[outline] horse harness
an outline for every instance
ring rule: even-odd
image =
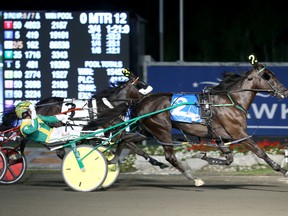
[[[208,131],[208,136],[213,138],[213,134],[217,136],[217,135],[214,131],[212,125],[212,121],[213,113],[211,109],[211,107],[234,107],[238,109],[242,112],[247,116],[248,115],[248,111],[239,104],[235,103],[228,91],[227,96],[231,103],[223,104],[215,104],[211,102],[211,96],[214,94],[209,91],[209,88],[205,88],[202,93],[198,94],[198,98],[200,103],[200,115],[202,119],[205,119],[205,126],[207,127]],[[222,142],[226,145],[228,145],[233,144],[250,138],[253,136],[249,136],[244,138],[227,143]],[[222,141],[221,137],[217,138],[221,141]]]

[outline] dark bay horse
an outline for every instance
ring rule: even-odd
[[[274,73],[258,62],[254,56],[250,58],[253,69],[242,75],[234,74],[227,74],[219,85],[206,89],[202,96],[202,101],[200,101],[199,106],[209,107],[206,111],[210,113],[203,119],[201,123],[185,123],[171,120],[171,111],[162,112],[139,121],[142,130],[147,134],[151,135],[162,144],[165,151],[165,158],[175,167],[188,178],[192,178],[190,174],[186,172],[178,162],[174,154],[171,129],[174,128],[179,130],[186,134],[201,138],[207,138],[216,140],[218,146],[226,158],[226,160],[214,158],[208,158],[205,154],[202,159],[206,160],[210,164],[215,164],[230,165],[233,161],[233,157],[232,152],[229,147],[229,143],[240,143],[266,162],[274,170],[282,173],[286,176],[288,175],[287,170],[283,169],[280,165],[273,161],[253,140],[246,132],[247,126],[247,116],[250,105],[258,92],[267,92],[280,99],[288,97],[288,91],[280,81],[276,77]],[[164,109],[174,104],[172,100],[173,93],[161,93],[150,95],[144,99],[133,109],[133,113],[139,116],[158,110]]]
[[[112,108],[120,106],[123,104],[128,105],[132,105],[143,98],[150,91],[152,87],[148,85],[132,73],[126,69],[122,72],[128,79],[128,81],[122,84],[117,87],[106,89],[93,95],[91,99],[87,100],[71,99],[56,97],[47,98],[39,101],[36,105],[36,113],[42,115],[55,115],[63,112],[71,116],[72,121],[70,124],[73,128],[73,124],[80,125],[84,125],[83,130],[92,130],[87,123],[93,119],[97,119],[97,116],[107,112],[116,113]],[[141,149],[136,146],[137,145],[133,142],[141,141],[146,138],[138,133],[128,133],[125,131],[114,137],[112,141],[116,141],[116,149],[115,156],[109,163],[117,163],[124,146],[127,147],[133,152],[142,156],[153,165],[164,168],[168,166],[152,158]],[[20,120],[17,117],[13,106],[10,110],[6,111],[2,117],[2,123],[1,127],[4,129],[18,125]],[[22,137],[21,138],[21,142],[20,149],[23,154],[25,146],[28,140]],[[62,160],[65,154],[65,149],[58,149],[56,153]],[[123,115],[118,114],[113,121],[116,123],[123,121]],[[62,126],[62,123],[59,123],[52,125],[53,127]],[[79,117],[78,113],[82,113],[84,115]],[[109,127],[109,125],[102,125],[102,127]],[[81,108],[78,107],[77,103],[80,103]],[[87,142],[92,142],[95,140],[87,140]],[[113,131],[109,131],[109,133],[113,133]]]
[[[172,137],[172,128],[178,129],[185,135],[190,135],[199,139],[210,139],[216,141],[218,147],[224,155],[226,159],[210,158],[205,155],[201,158],[210,164],[225,165],[230,165],[233,161],[233,155],[229,145],[238,143],[244,146],[262,159],[276,171],[282,173],[287,176],[288,172],[275,162],[253,141],[252,136],[246,133],[247,125],[247,117],[249,108],[255,97],[258,92],[266,92],[280,99],[288,97],[288,91],[272,72],[263,65],[258,62],[255,56],[249,56],[250,62],[253,68],[245,73],[240,75],[235,73],[227,73],[219,85],[207,88],[201,93],[194,94],[199,100],[192,103],[182,103],[185,95],[181,93],[176,99],[173,99],[174,92],[150,94],[134,106],[131,111],[136,117],[140,117],[138,122],[139,126],[139,131],[146,136],[154,137],[164,149],[166,160],[181,172],[186,178],[195,180],[190,171],[185,169],[175,156],[173,148],[174,145]],[[187,106],[190,109],[199,109],[201,113],[198,117],[198,122],[194,121],[188,123],[180,120],[172,120],[172,111],[176,110],[179,112]],[[177,100],[182,97],[182,102]],[[188,113],[186,108],[184,112]]]

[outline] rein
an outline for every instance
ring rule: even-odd
[[[243,108],[242,106],[235,104],[229,93],[227,93],[227,97],[230,99],[231,103],[232,104],[221,104],[213,105],[211,106],[218,107],[227,107],[232,106],[237,108],[241,111],[246,115],[248,115],[248,111]]]
[[[138,76],[132,83],[132,85],[137,85],[139,78]]]
[[[81,108],[73,108],[66,111],[62,112],[61,112],[58,114],[56,115],[62,114],[66,114],[70,112],[74,112],[78,110],[84,110]]]
[[[274,91],[269,89],[265,90],[261,89],[241,89],[243,90],[231,91],[230,92],[230,93],[234,93],[246,91],[261,92],[274,92]]]

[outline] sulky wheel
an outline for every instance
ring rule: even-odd
[[[7,162],[5,154],[1,151],[1,148],[0,151],[0,180],[2,179],[6,172],[7,168]]]
[[[120,162],[115,163],[117,164],[109,164],[108,167],[108,173],[106,178],[101,187],[105,189],[111,186],[117,179],[120,173]],[[110,150],[104,151],[108,148],[106,147],[102,146],[98,148],[97,149],[101,151],[107,159],[107,160],[111,160],[114,156],[114,153]]]
[[[62,174],[65,181],[67,185],[76,191],[89,192],[98,189],[103,183],[106,178],[108,170],[107,165],[107,160],[103,154],[99,150],[95,149],[93,151],[93,147],[89,146],[80,146],[76,148],[83,163],[85,171],[81,170],[75,156],[72,150],[64,157],[62,165]]]
[[[5,184],[12,184],[17,182],[20,180],[21,180],[25,173],[27,168],[27,162],[25,156],[20,153],[19,151],[14,148],[10,146],[4,146],[6,147],[2,147],[2,150],[5,155],[6,155],[7,165],[7,169],[5,174],[0,181],[0,183]]]

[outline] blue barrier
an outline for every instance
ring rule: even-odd
[[[204,87],[217,84],[221,81],[223,72],[228,72],[243,73],[253,68],[250,64],[234,63],[190,63],[182,64],[176,63],[170,64],[172,63],[161,63],[154,63],[148,64],[145,73],[148,83],[154,87],[153,92],[172,92],[176,93],[183,92],[197,93],[202,91]],[[286,136],[288,133],[288,124],[287,119],[288,113],[287,102],[287,98],[279,101],[278,99],[265,93],[258,93],[249,110],[248,123],[248,133],[256,135],[279,136]],[[276,77],[288,88],[288,63],[265,63],[268,69],[275,73]]]

